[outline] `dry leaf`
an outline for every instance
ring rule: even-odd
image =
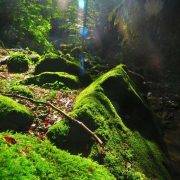
[[[16,144],[17,142],[13,137],[9,136],[5,136],[4,139],[8,144]]]

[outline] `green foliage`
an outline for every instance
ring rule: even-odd
[[[62,124],[58,123],[54,126],[51,127],[48,133],[49,138],[59,146],[73,153],[82,153],[104,164],[117,179],[145,179],[147,178],[168,179],[169,175],[165,166],[164,165],[165,157],[158,145],[160,135],[159,134],[150,111],[147,107],[134,84],[126,72],[124,66],[120,65],[100,77],[82,92],[80,94],[77,98],[73,110],[70,115],[82,121],[102,139],[105,144],[105,153],[103,156],[96,145],[92,141],[88,134],[87,134],[79,127],[71,122],[70,123],[66,122],[66,126],[62,128]],[[67,125],[70,127],[68,131],[64,131],[59,129],[67,129]]]
[[[11,179],[13,176],[13,179],[27,179],[31,180],[36,179],[75,179],[79,180],[84,179],[93,179],[97,180],[104,179],[109,179],[107,180],[115,179],[105,168],[90,160],[77,156],[70,155],[69,153],[59,150],[48,141],[47,140],[43,141],[38,140],[34,137],[20,134],[16,134],[5,132],[0,134],[0,179]]]
[[[0,3],[0,38],[4,43],[6,45],[12,47],[21,47],[25,48],[28,47],[32,50],[35,50],[41,53],[54,51],[55,47],[59,49],[60,43],[72,43],[77,44],[77,39],[79,43],[79,39],[77,37],[78,28],[77,25],[77,7],[78,1],[73,1],[66,6],[57,0],[38,1],[20,0],[1,0]]]
[[[0,95],[0,130],[11,130],[24,131],[28,129],[32,123],[33,117],[32,113],[24,106],[18,103],[10,98]]]
[[[19,52],[15,53],[12,54],[7,62],[8,71],[11,72],[18,73],[22,73],[28,71],[29,67],[29,59],[25,54],[21,53],[17,53]]]
[[[32,84],[41,86],[52,89],[58,89],[67,88],[72,89],[80,87],[80,82],[77,76],[71,75],[67,73],[63,72],[46,72],[42,73],[33,77],[28,78],[22,83],[28,84]]]
[[[79,74],[80,68],[78,64],[77,64],[75,59],[70,56],[62,54],[59,55],[57,54],[50,53],[45,55],[44,56],[40,62],[37,65],[35,69],[35,73],[38,74],[44,72],[66,72],[71,73],[77,75]]]
[[[51,16],[51,11],[53,14],[52,7],[52,2],[50,1],[46,1],[46,3],[42,3],[37,1],[30,1],[24,0],[26,1],[18,0],[10,1],[2,0],[0,3],[1,12],[4,19],[1,19],[2,27],[1,31],[2,39],[4,43],[9,45],[10,46],[14,45],[15,46],[29,47],[30,49],[34,49],[40,52],[46,51],[48,50],[52,50],[53,48],[52,44],[49,42],[48,37],[48,33],[51,27],[50,21],[49,20]],[[57,11],[53,13],[55,14]]]

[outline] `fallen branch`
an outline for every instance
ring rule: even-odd
[[[57,107],[52,104],[48,102],[41,101],[37,101],[31,98],[28,98],[23,96],[12,94],[2,94],[2,95],[10,97],[18,98],[26,100],[32,102],[30,103],[39,104],[43,104],[50,107],[58,112],[63,115],[66,119],[75,123],[85,130],[96,142],[98,144],[103,148],[103,143],[100,138],[85,125],[85,124],[78,120],[70,116],[66,113]]]
[[[6,79],[6,77],[4,75],[0,74],[0,78]]]

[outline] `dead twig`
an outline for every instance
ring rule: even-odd
[[[6,79],[6,77],[4,75],[0,74],[0,78]]]
[[[18,95],[10,94],[2,94],[2,95],[10,97],[18,98],[26,100],[32,102],[30,103],[39,104],[43,104],[50,107],[64,116],[66,119],[75,123],[78,125],[88,133],[96,142],[96,143],[100,145],[100,147],[104,148],[104,146],[102,140],[93,132],[83,123],[80,121],[70,116],[60,109],[52,104],[48,102],[41,101],[37,101],[33,99]]]

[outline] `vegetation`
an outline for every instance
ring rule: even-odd
[[[24,106],[18,103],[10,98],[0,95],[0,129],[1,131],[8,130],[27,131],[30,126],[31,125],[33,120],[33,116],[31,112]]]
[[[75,156],[71,155],[65,151],[59,150],[48,141],[47,140],[43,141],[38,140],[36,137],[24,135],[16,133],[5,132],[0,134],[0,148],[1,154],[0,165],[1,163],[0,172],[0,179],[8,179],[13,177],[15,179],[23,178],[24,179],[80,179],[116,179],[102,166],[101,166],[89,159],[86,159],[79,156]]]
[[[11,87],[10,86],[10,91],[11,93],[15,93],[21,95],[31,98],[33,97],[33,93],[28,87],[21,85],[15,85]]]
[[[128,177],[129,179],[134,178],[146,178],[155,177],[159,179],[169,178],[168,173],[164,165],[165,158],[157,143],[159,140],[160,135],[154,122],[153,117],[150,111],[139,94],[135,86],[127,74],[122,65],[119,66],[103,75],[94,82],[82,92],[77,98],[71,115],[85,123],[90,129],[95,131],[103,140],[105,144],[105,154],[103,158],[102,155],[98,150],[98,148],[92,143],[91,139],[83,130],[71,123],[69,124],[60,122],[51,127],[48,133],[48,135],[52,141],[56,143],[58,146],[76,154],[81,153],[94,159],[104,164],[117,179]],[[137,114],[141,114],[141,116],[137,118]],[[150,157],[154,160],[152,161],[149,157]]]
[[[25,55],[21,53],[13,53],[10,57],[8,61],[7,62],[8,71],[10,72],[17,73],[22,73],[28,71],[29,67],[29,58]]]
[[[179,104],[180,100],[179,65],[180,25],[178,17],[179,13],[180,1],[155,0],[39,0],[0,0],[0,179],[122,179],[180,179],[179,156],[180,142],[176,139],[179,135]]]
[[[77,76],[71,75],[67,73],[63,72],[44,72],[46,73],[42,73],[33,77],[31,77],[25,80],[24,83],[25,84],[32,84],[42,86],[48,88],[48,87],[52,89],[75,89],[79,87],[80,87],[80,82]]]
[[[37,65],[35,69],[35,74],[38,74],[44,72],[66,72],[71,73],[75,75],[78,75],[80,71],[80,67],[79,66],[71,56],[66,56],[62,54],[61,55],[55,54],[49,53],[51,54],[46,54],[43,58]]]

